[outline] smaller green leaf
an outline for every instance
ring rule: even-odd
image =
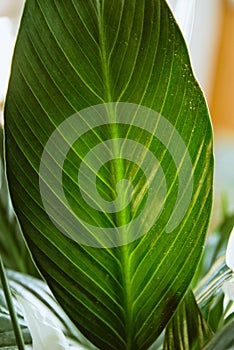
[[[0,257],[0,277],[3,289],[7,304],[12,323],[14,331],[16,342],[17,345],[19,350],[25,350],[24,343],[24,341],[21,330],[18,320],[14,305],[13,300],[8,282],[1,256]]]
[[[226,317],[225,318],[223,324],[224,325],[225,325],[234,320],[234,312],[232,312]],[[230,307],[234,305],[232,305],[233,303],[233,301],[230,301]]]
[[[224,282],[230,279],[232,275],[232,271],[229,269],[225,263],[225,255],[223,255],[214,263],[212,268],[204,277],[200,282],[195,291],[196,299],[205,319],[207,320],[210,326],[215,333],[219,331],[234,315],[230,315],[230,318],[225,318],[225,315],[228,309],[224,308],[224,298],[223,286]]]
[[[164,350],[190,350],[201,349],[204,344],[212,337],[212,333],[197,304],[194,296],[191,290],[189,290],[186,295],[170,322],[166,329],[164,344]]]
[[[2,311],[2,307],[0,305],[0,350],[4,349],[5,350],[7,349],[18,350],[18,346],[16,344],[15,335],[12,326],[11,320],[9,314],[8,314],[4,311]],[[22,332],[25,344],[26,344],[25,349],[31,349],[31,345],[30,347],[28,347],[31,342],[31,337],[27,327],[23,319],[19,317],[19,322]],[[2,305],[3,292],[2,294],[0,290],[0,302]]]
[[[210,271],[213,270],[213,267],[217,260],[224,254],[226,250],[229,237],[232,229],[234,225],[234,213],[228,214],[226,213],[222,220],[215,231],[208,236],[204,251],[192,283],[195,288],[197,284],[206,274],[210,274]]]
[[[3,131],[0,124],[0,254],[2,258],[4,265],[7,268],[13,269],[21,272],[30,274],[38,277],[39,275],[37,271],[22,235],[21,230],[13,210],[9,193],[6,179],[5,174],[4,153],[3,146]]]
[[[224,310],[223,305],[224,297],[223,293],[219,293],[221,294],[217,296],[215,300],[212,304],[210,308],[207,320],[210,326],[214,333],[216,333],[224,324]]]
[[[0,287],[0,349],[9,350],[18,350],[18,348],[16,344],[15,335],[13,329],[11,320],[7,306],[3,290],[2,289],[1,284]],[[16,309],[17,313],[18,321],[20,325],[24,340],[25,344],[31,344],[31,337],[29,331],[25,322],[21,314],[17,304],[14,298],[13,299],[14,305]],[[24,349],[28,349],[27,345]]]
[[[232,350],[234,347],[234,336],[233,332],[234,326],[234,320],[232,320],[221,329],[210,341],[204,348],[203,350]]]
[[[207,318],[210,311],[214,306],[214,302],[215,304],[219,298],[223,293],[222,287],[225,280],[227,280],[232,276],[232,271],[226,266],[225,261],[225,256],[223,255],[216,261],[212,268],[204,277],[199,283],[195,290],[195,294],[197,302],[204,316]]]

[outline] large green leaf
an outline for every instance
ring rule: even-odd
[[[193,276],[203,247],[211,207],[213,163],[212,152],[212,131],[204,97],[192,73],[187,48],[165,0],[86,0],[59,2],[40,0],[27,0],[15,50],[5,110],[7,171],[14,206],[24,233],[35,260],[58,300],[81,331],[101,349],[146,349],[159,335],[175,311]],[[81,177],[77,186],[77,172]]]

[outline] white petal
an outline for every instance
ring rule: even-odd
[[[223,290],[228,299],[234,301],[234,278],[230,279],[232,280],[226,281],[224,282],[223,286]]]
[[[68,343],[62,331],[58,328],[53,319],[49,318],[44,314],[30,302],[18,295],[17,294],[17,299],[22,307],[25,320],[29,328],[32,337],[33,343],[33,350],[68,350],[69,348]]]
[[[175,1],[169,0],[169,4],[170,3],[176,19],[177,20],[184,35],[186,41],[188,45],[190,44],[193,27],[194,22],[195,10],[196,0],[177,0]]]
[[[224,295],[223,305],[224,315],[224,319],[225,319],[234,312],[234,303],[232,302],[231,306],[229,305],[230,301],[226,295]]]
[[[229,268],[233,271],[234,271],[234,227],[230,235],[227,247],[226,254],[226,263]]]

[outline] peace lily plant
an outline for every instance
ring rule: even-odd
[[[204,248],[211,209],[213,168],[212,133],[209,115],[203,94],[193,74],[184,37],[189,43],[195,6],[195,1],[178,1],[171,3],[171,10],[165,0],[96,0],[56,2],[41,0],[27,0],[25,6],[14,52],[11,74],[5,105],[5,164],[3,158],[3,132],[0,128],[1,157],[0,162],[0,254],[7,271],[1,263],[0,324],[0,349],[133,349],[189,349],[221,350],[234,347],[232,308],[228,307],[233,298],[233,233],[229,240],[225,264],[225,252],[229,236],[234,224],[234,214],[225,213],[219,227],[209,234]],[[8,191],[8,185],[16,215],[13,213]],[[183,34],[174,18],[174,14],[180,24]]]

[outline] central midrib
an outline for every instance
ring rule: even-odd
[[[122,277],[123,287],[123,306],[125,317],[124,321],[125,325],[126,345],[126,350],[132,349],[133,324],[132,311],[132,304],[131,281],[130,267],[129,260],[129,244],[125,244],[118,248],[119,255],[118,256],[120,261]],[[100,55],[103,77],[103,87],[104,99],[105,103],[115,102],[112,97],[111,88],[111,81],[110,70],[108,60],[108,56],[106,48],[106,40],[105,35],[103,29],[104,28],[103,23],[102,8],[99,0],[97,2],[99,29],[100,51]],[[112,187],[113,189],[119,181],[124,178],[124,165],[123,161],[114,162],[114,173],[111,177]],[[128,220],[128,216],[127,210],[124,210],[116,216],[116,223],[117,227],[127,224]],[[116,139],[121,138],[118,125],[113,124],[110,129],[111,131],[110,135],[110,139]],[[115,159],[121,159],[121,149],[118,142],[115,142],[113,151]],[[111,111],[114,113],[114,110]]]

